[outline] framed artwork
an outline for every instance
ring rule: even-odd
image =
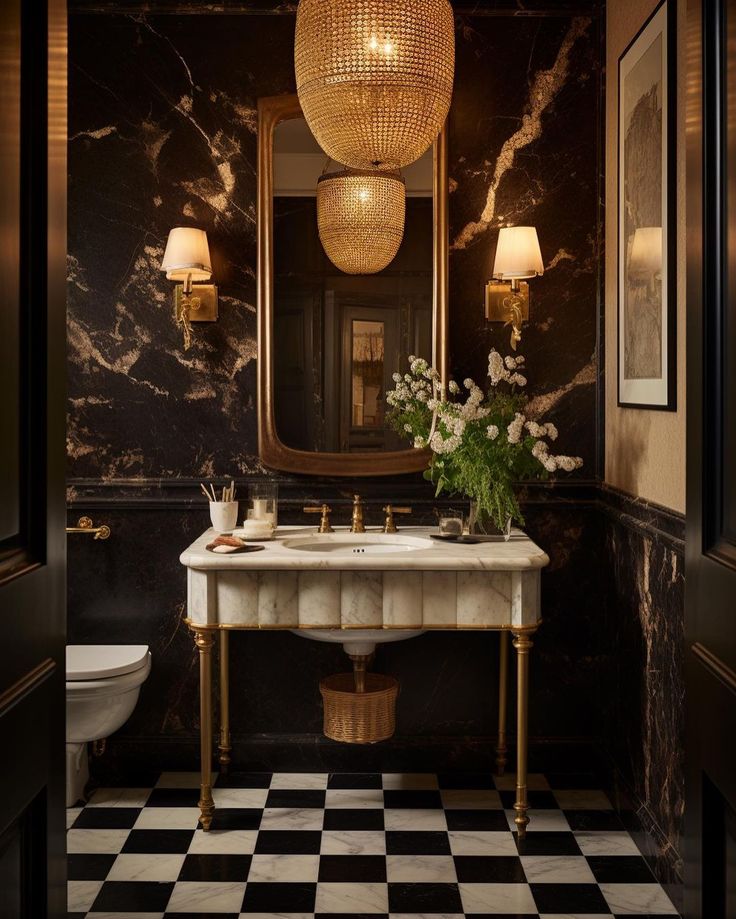
[[[676,0],[663,0],[618,59],[618,405],[672,411],[676,410],[676,183],[675,160],[676,100]]]

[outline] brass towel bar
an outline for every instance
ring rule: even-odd
[[[105,540],[109,538],[111,534],[110,526],[104,525],[94,527],[91,518],[84,516],[78,519],[77,527],[66,527],[66,534],[79,534],[92,535],[95,540]]]

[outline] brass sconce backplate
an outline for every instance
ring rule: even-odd
[[[485,297],[485,319],[490,322],[507,322],[513,318],[509,309],[509,298],[511,294],[511,286],[510,282],[490,281],[486,284]],[[529,283],[521,280],[518,284],[518,291],[514,292],[518,304],[521,310],[521,318],[526,322],[529,318]]]
[[[218,290],[216,285],[206,284],[192,284],[192,298],[199,298],[199,308],[190,308],[188,317],[190,322],[212,322],[218,320]],[[184,288],[183,284],[177,284],[174,289],[174,314],[176,319],[180,314],[180,303]]]

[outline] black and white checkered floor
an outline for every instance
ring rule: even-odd
[[[302,919],[347,919],[351,917],[473,917],[567,919],[620,916],[636,917],[677,915],[603,793],[551,775],[530,777],[531,822],[526,840],[519,843],[513,831],[514,778],[461,774],[236,774],[218,779],[213,793],[217,808],[211,832],[198,830],[198,776],[186,773],[163,773],[152,787],[99,789],[84,808],[69,809],[69,919],[128,916],[132,919],[230,917]]]

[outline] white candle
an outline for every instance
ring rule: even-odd
[[[267,510],[268,500],[263,498],[253,498],[253,510],[252,517],[253,519],[264,520],[270,516],[272,521],[272,515],[268,515]]]

